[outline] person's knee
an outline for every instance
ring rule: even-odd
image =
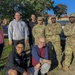
[[[17,71],[15,70],[11,70],[7,73],[10,75],[17,75]]]
[[[48,72],[51,67],[51,65],[47,63],[44,63],[41,67],[41,73],[44,74]]]
[[[39,69],[41,65],[39,62],[34,68],[35,69]]]
[[[15,70],[13,70],[12,73],[12,75],[17,75],[17,71]]]

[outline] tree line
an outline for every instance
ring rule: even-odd
[[[25,21],[29,21],[30,16],[31,14],[35,14],[37,16],[39,14],[43,15],[44,16],[48,15],[47,14],[47,10],[51,10],[52,9],[53,10],[55,15],[59,17],[63,14],[67,14],[67,6],[63,4],[59,4],[55,6],[54,5],[54,1],[50,0],[0,0],[0,15],[2,18],[6,18],[4,17],[12,19],[14,14],[14,13],[18,11],[22,13],[22,17]]]

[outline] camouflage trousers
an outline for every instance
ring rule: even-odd
[[[61,56],[62,52],[60,42],[52,42],[52,43],[54,47],[55,53],[56,51],[56,55],[58,62],[59,63],[60,63],[62,58],[62,54]]]
[[[71,43],[66,43],[65,50],[65,59],[63,65],[63,67],[68,68],[70,65],[72,57],[72,53],[73,53],[75,57],[75,42],[73,43],[69,44]]]
[[[55,51],[57,60],[59,65],[60,61],[61,63],[62,56],[62,54],[61,56],[62,52],[60,42],[55,42],[51,41]]]

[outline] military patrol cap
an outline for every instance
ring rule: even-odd
[[[50,19],[55,19],[57,17],[54,15],[50,17],[52,18]]]
[[[38,17],[37,20],[43,20],[43,18],[42,17]]]
[[[73,14],[72,14],[68,16],[70,17],[68,18],[75,18],[75,15]]]

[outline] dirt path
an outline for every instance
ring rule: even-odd
[[[72,64],[69,71],[64,72],[63,70],[58,69],[58,67],[51,71],[50,70],[50,75],[75,75],[75,64]]]

